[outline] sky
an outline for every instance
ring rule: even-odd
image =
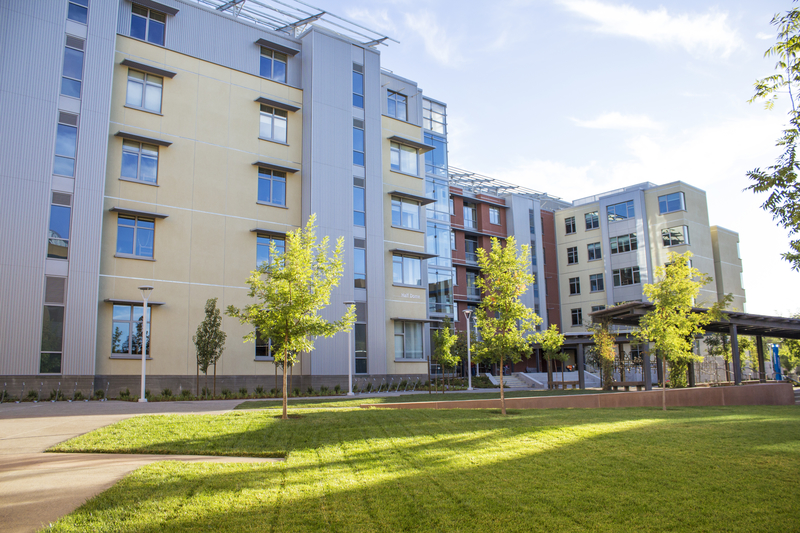
[[[315,0],[315,4],[401,41],[380,47],[382,67],[417,82],[425,94],[448,104],[449,164],[571,200],[646,181],[660,184],[681,180],[707,191],[710,223],[739,232],[748,313],[784,315],[800,311],[800,278],[779,255],[788,250],[789,235],[760,206],[766,198],[744,190],[748,185],[747,170],[772,165],[781,151],[774,146],[787,119],[788,101],[783,97],[771,112],[760,103],[748,103],[756,79],[771,74],[776,60],[763,55],[776,38],[771,16],[793,7],[789,0],[668,1],[628,0],[498,0],[491,2],[440,0]]]

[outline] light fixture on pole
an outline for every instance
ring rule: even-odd
[[[142,337],[142,364],[141,387],[141,393],[138,402],[147,402],[145,385],[146,379],[146,364],[147,350],[148,328],[148,300],[154,288],[151,286],[140,286],[139,289],[141,291],[144,302],[143,316]]]
[[[471,372],[471,321],[472,309],[467,308],[462,311],[466,319],[466,326],[468,354],[468,391],[472,391]]]
[[[353,389],[353,367],[353,360],[352,339],[353,325],[348,332],[348,391],[347,396],[354,396]],[[345,306],[355,305],[355,301],[347,301],[343,302]]]

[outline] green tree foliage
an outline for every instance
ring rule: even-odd
[[[240,320],[241,324],[250,324],[265,338],[272,339],[274,360],[283,366],[283,419],[287,419],[288,388],[287,379],[289,368],[297,362],[297,354],[313,351],[315,337],[330,337],[341,331],[350,331],[355,321],[355,306],[351,306],[340,320],[329,322],[318,313],[329,304],[332,290],[339,284],[343,271],[343,237],[338,239],[332,257],[328,256],[329,239],[325,237],[318,242],[316,236],[315,215],[311,215],[305,228],[300,228],[287,234],[285,252],[280,255],[272,242],[270,252],[270,263],[265,262],[248,278],[249,296],[255,301],[241,310],[233,306],[228,307],[227,314]],[[245,342],[254,342],[255,331],[244,336]]]
[[[779,348],[779,357],[782,368],[786,369],[789,372],[794,372],[800,364],[800,340],[792,339],[788,339],[781,342]],[[800,318],[800,315],[795,315],[795,318]],[[771,356],[771,351],[766,352]]]
[[[209,366],[217,364],[216,363],[222,355],[227,335],[221,328],[222,322],[221,314],[219,310],[216,306],[217,298],[209,298],[205,305],[205,318],[199,325],[193,339],[196,349],[197,363],[200,369],[204,373],[207,389],[207,376]]]
[[[453,369],[459,363],[460,359],[453,348],[457,340],[457,336],[453,331],[453,327],[448,317],[444,319],[441,329],[433,331],[432,335],[434,360],[441,365],[442,369]],[[442,392],[444,393],[445,389],[443,385]]]
[[[674,388],[687,387],[687,363],[703,360],[700,356],[693,354],[694,338],[704,333],[703,326],[721,315],[719,311],[720,304],[715,304],[706,313],[693,313],[692,308],[702,286],[713,281],[711,277],[690,266],[688,262],[692,255],[690,251],[682,254],[669,252],[667,266],[657,267],[655,272],[656,284],[644,284],[643,291],[655,308],[642,317],[636,336],[643,342],[653,342],[658,353],[668,361],[670,368],[670,386]]]
[[[551,324],[549,328],[543,332],[537,333],[534,337],[534,342],[540,344],[542,348],[544,358],[548,361],[548,377],[549,385],[552,385],[552,360],[566,361],[566,355],[562,351],[562,347],[565,339],[564,335],[559,333],[557,324]],[[562,368],[562,382],[564,381],[563,376],[563,365]]]
[[[592,336],[594,344],[593,353],[601,369],[603,390],[611,390],[613,383],[613,366],[616,355],[615,336],[610,330],[610,326],[607,320],[599,323],[594,323],[589,327],[593,332]]]
[[[481,305],[476,311],[477,326],[481,334],[481,341],[475,348],[476,361],[498,363],[502,373],[505,361],[516,362],[530,354],[530,346],[526,335],[533,332],[541,319],[520,301],[520,297],[534,281],[534,277],[530,272],[531,263],[529,245],[523,245],[518,252],[514,237],[509,237],[503,247],[497,238],[491,238],[491,251],[487,253],[483,248],[478,249],[478,263],[484,274],[476,280],[476,286],[481,290],[483,298]],[[506,414],[503,379],[501,375],[501,413]]]
[[[755,182],[746,188],[756,193],[768,193],[767,200],[762,204],[762,208],[770,212],[778,223],[788,230],[790,238],[789,250],[781,256],[791,264],[792,269],[800,271],[800,184],[798,180],[797,142],[800,135],[800,115],[796,101],[800,84],[800,8],[795,7],[783,14],[776,14],[770,22],[777,30],[777,42],[765,52],[765,57],[774,57],[778,59],[775,67],[776,73],[756,81],[754,95],[749,102],[764,100],[766,109],[772,109],[779,94],[788,94],[790,109],[788,113],[789,122],[776,144],[783,152],[774,164],[763,170],[759,168],[747,172],[747,176]]]

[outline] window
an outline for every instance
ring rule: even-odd
[[[434,265],[451,267],[451,246],[450,235],[451,231],[449,226],[442,224],[438,224],[429,222],[427,226],[426,243],[426,251],[431,254],[438,256],[429,259],[428,265]]]
[[[630,267],[613,270],[613,279],[615,287],[636,284],[640,284],[640,273],[638,265],[637,267]]]
[[[258,360],[273,360],[274,358],[272,351],[272,340],[264,337],[258,328],[256,328],[255,335],[255,358]]]
[[[365,137],[363,121],[354,118],[353,137],[353,165],[365,166]]]
[[[597,305],[591,307],[591,312],[594,312],[592,313],[606,309],[606,306],[604,305]]]
[[[685,201],[683,191],[670,194],[658,197],[660,214],[664,214],[677,211],[685,210]]]
[[[477,229],[477,205],[465,202],[464,202],[463,206],[464,222],[464,227],[468,228]]]
[[[112,355],[132,356],[142,354],[142,338],[146,339],[147,355],[151,356],[152,352],[150,346],[151,306],[147,310],[147,329],[143,336],[144,307],[139,305],[122,305],[114,304],[113,308],[112,327]]]
[[[163,78],[129,69],[128,74],[127,86],[126,105],[130,107],[138,108],[156,113],[160,113],[161,109]]]
[[[355,362],[355,374],[367,374],[367,325],[364,323],[356,323],[354,326],[354,332],[355,352],[354,356]]]
[[[418,154],[417,149],[397,143],[392,142],[390,147],[391,167],[392,170],[410,174],[417,175],[418,171],[418,167],[417,163],[418,159]]]
[[[740,244],[739,242],[736,243],[737,257],[739,259],[741,259]]]
[[[286,83],[287,61],[288,55],[262,47],[260,57],[260,76],[268,79],[282,83]]]
[[[500,213],[499,209],[494,207],[490,207],[489,210],[490,219],[490,223],[499,225],[500,223],[501,225],[500,218]]]
[[[66,278],[46,276],[41,343],[39,374],[60,374],[61,370],[64,313]]]
[[[164,42],[166,15],[162,13],[148,9],[139,5],[133,4],[130,31],[130,36],[137,39],[144,40],[151,43],[163,46]]]
[[[266,235],[257,235],[257,262],[256,267],[259,268],[265,263],[268,265],[285,251],[285,240],[282,238],[278,238]],[[273,245],[275,250],[275,257],[272,256],[272,249]]]
[[[597,211],[593,212],[587,213],[585,215],[585,225],[587,230],[597,229],[599,226],[599,215]]]
[[[77,143],[77,129],[78,115],[61,112],[59,114],[59,122],[57,126],[57,132],[55,152],[54,173],[63,176],[73,177],[75,170],[75,162]]]
[[[603,274],[594,274],[590,276],[590,291],[595,292],[604,291],[604,285]]]
[[[403,256],[399,255],[393,255],[393,283],[396,284],[422,286],[421,273],[421,260],[416,257]]]
[[[435,148],[425,153],[425,167],[426,173],[438,176],[447,176],[447,144],[445,139],[425,132],[424,137],[424,143]]]
[[[580,279],[579,277],[575,277],[573,278],[569,278],[569,283],[570,295],[576,295],[580,294]]]
[[[610,241],[611,253],[614,254],[632,251],[638,249],[638,245],[636,233],[611,238]]]
[[[395,359],[423,359],[423,355],[422,324],[418,322],[413,322],[395,321],[394,329],[395,337]]]
[[[448,181],[435,178],[429,177],[425,179],[426,185],[426,197],[435,201],[429,203],[426,210],[427,218],[446,222],[450,222],[449,189]]]
[[[624,220],[635,216],[633,200],[607,206],[607,214],[609,222]]]
[[[465,261],[473,263],[477,263],[478,257],[477,253],[478,245],[478,241],[477,237],[473,236],[465,235]]]
[[[70,20],[84,24],[87,24],[88,6],[88,0],[69,0],[67,18]]]
[[[535,213],[533,209],[529,210],[529,228],[531,236],[536,234],[535,216]]]
[[[404,95],[394,91],[388,90],[388,116],[404,121],[407,121],[407,97]]]
[[[451,251],[454,250],[456,250],[456,243],[455,232],[451,230],[450,234],[451,238]]]
[[[587,245],[588,257],[588,261],[598,260],[602,258],[601,243],[591,243]]]
[[[451,269],[428,269],[428,279],[429,285],[428,289],[429,307],[429,312],[447,314],[452,316],[453,310],[453,273]]]
[[[450,207],[450,215],[453,216],[455,215],[455,209],[454,202],[454,198],[450,197],[449,201]]]
[[[154,232],[155,220],[151,218],[138,217],[119,214],[118,219],[117,248],[116,249],[117,254],[127,255],[132,257],[153,258]]]
[[[423,99],[423,128],[430,130],[436,133],[446,134],[446,110],[445,106],[427,99]]]
[[[260,108],[260,130],[259,134],[260,138],[279,142],[286,143],[287,139],[287,111],[275,108],[262,104]]]
[[[468,298],[475,299],[479,299],[481,295],[480,290],[476,285],[478,274],[473,271],[466,271],[466,294]]]
[[[392,207],[392,225],[398,227],[419,230],[419,203],[410,200],[397,197],[391,197]]]
[[[663,244],[665,247],[672,246],[689,244],[689,237],[688,226],[678,226],[670,228],[661,231]]]
[[[54,192],[52,195],[48,233],[48,242],[47,257],[55,259],[68,259],[68,247],[70,230],[71,210],[71,198],[69,194]]]
[[[85,41],[71,36],[67,36],[62,71],[61,94],[67,96],[76,98],[80,98],[81,94],[81,85],[84,57],[84,47]]]
[[[262,168],[258,168],[258,203],[262,203],[282,206],[286,206],[286,172],[274,171]]]
[[[154,145],[150,145],[132,141],[124,140],[123,143],[121,177],[123,178],[150,183],[157,183],[158,159],[158,147]]]
[[[352,82],[353,88],[353,106],[362,109],[364,108],[364,86],[363,65],[353,64]]]
[[[359,226],[365,226],[365,191],[364,187],[354,185],[353,190],[354,220],[354,225]]]
[[[355,239],[354,250],[354,286],[357,288],[366,288],[366,264],[365,241],[361,239]]]
[[[578,254],[577,247],[571,247],[567,249],[567,254],[568,264],[577,264],[578,262]]]
[[[580,326],[583,324],[582,315],[582,308],[577,308],[575,309],[571,309],[571,326]]]
[[[576,228],[575,217],[569,217],[565,218],[565,224],[566,234],[572,234],[576,232]]]

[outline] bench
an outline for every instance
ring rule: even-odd
[[[550,388],[557,390],[561,384],[561,388],[565,390],[569,385],[573,389],[578,389],[580,382],[578,381],[553,381]]]
[[[612,389],[616,391],[620,387],[624,387],[624,391],[629,391],[631,386],[635,386],[638,391],[644,390],[645,385],[643,381],[614,381],[612,384]]]

